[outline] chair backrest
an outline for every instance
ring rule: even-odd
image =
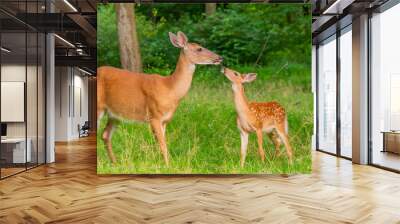
[[[89,121],[85,121],[84,126],[83,124],[82,129],[89,129],[90,127],[90,125]]]

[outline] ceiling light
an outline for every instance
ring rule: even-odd
[[[328,7],[323,13],[324,14],[332,13],[332,11],[334,8],[335,10],[337,6],[340,1],[341,0],[336,0],[333,4]]]
[[[12,51],[4,47],[1,47],[1,49],[0,47],[1,51],[3,51],[7,53],[10,53]]]
[[[327,8],[322,14],[342,14],[344,9],[346,8],[354,2],[356,0],[337,0]]]
[[[74,12],[78,12],[78,10],[67,0],[63,0],[65,4],[67,4]]]
[[[93,74],[89,72],[78,67],[78,71],[79,70],[84,73],[91,76],[92,74],[93,76]]]
[[[88,55],[82,50],[84,49],[78,48],[77,47],[76,51],[78,55]]]
[[[73,48],[75,48],[75,45],[74,45],[70,42],[60,36],[56,34],[53,35],[68,45]]]

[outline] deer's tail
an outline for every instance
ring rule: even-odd
[[[105,112],[106,107],[105,103],[106,99],[105,101],[104,84],[104,75],[105,77],[106,68],[104,67],[99,67],[97,70],[97,119],[100,120],[102,116]]]

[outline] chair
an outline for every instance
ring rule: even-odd
[[[78,126],[79,138],[84,137],[90,136],[89,135],[90,124],[89,121],[85,121],[85,122],[81,127],[78,123]]]

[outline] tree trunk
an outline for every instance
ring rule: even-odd
[[[216,3],[206,3],[205,6],[205,11],[207,16],[214,14],[216,11]]]
[[[136,27],[136,22],[134,8],[134,3],[120,3],[116,5],[117,22],[119,42],[120,54],[120,58],[121,64],[123,68],[128,70],[138,72],[142,72],[142,65],[138,37]]]

